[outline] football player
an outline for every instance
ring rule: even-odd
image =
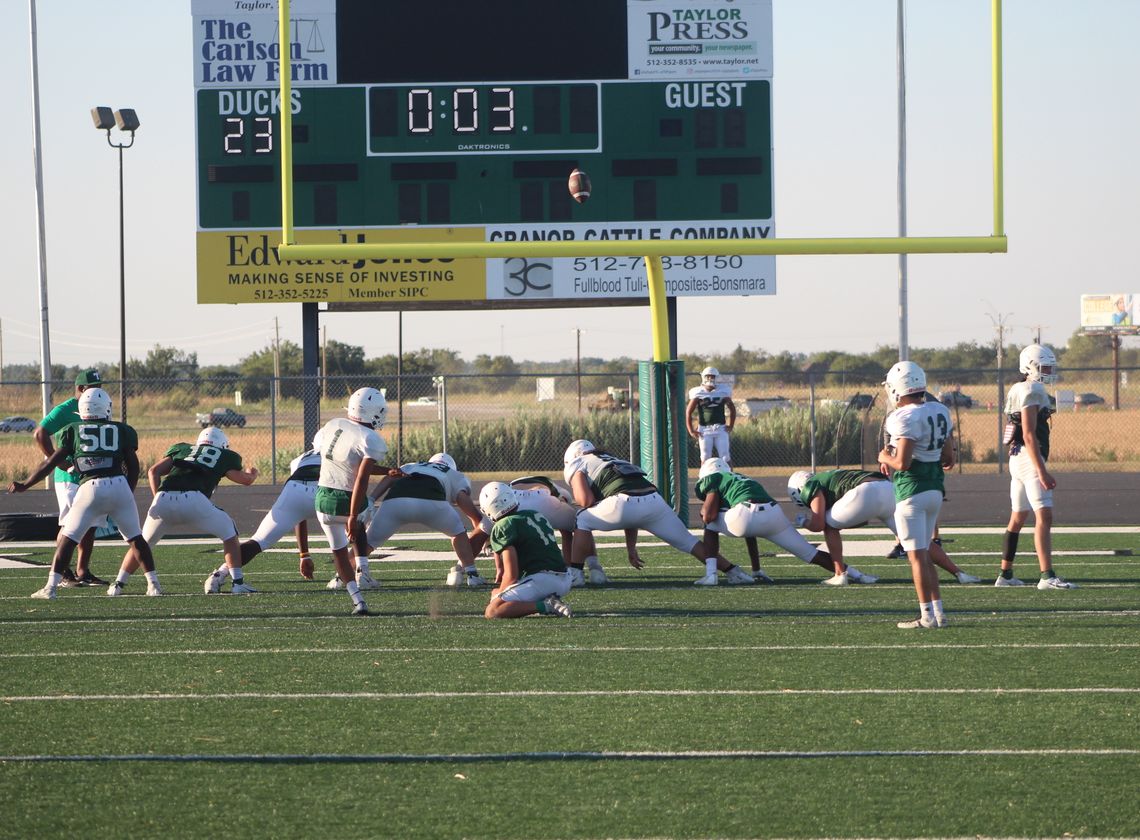
[[[231,517],[212,502],[210,497],[223,477],[243,486],[253,485],[259,473],[255,466],[244,469],[240,454],[230,449],[228,438],[220,428],[209,426],[202,430],[193,444],[183,442],[174,444],[166,451],[164,458],[149,468],[148,478],[153,496],[143,527],[143,534],[150,545],[155,546],[171,528],[179,528],[192,533],[208,532],[222,541],[227,567],[233,580],[232,593],[246,595],[255,591],[244,581],[241,565],[238,531]],[[137,565],[132,558],[126,558],[109,593],[116,588],[120,591]],[[206,581],[206,594],[218,591],[212,574]]]
[[[1046,467],[1050,443],[1050,418],[1054,412],[1044,385],[1056,382],[1057,366],[1055,354],[1046,346],[1035,344],[1023,348],[1018,363],[1024,379],[1011,387],[1007,395],[1005,409],[1007,420],[1004,442],[1009,446],[1010,497],[1012,511],[1003,540],[1000,573],[994,584],[999,587],[1024,585],[1012,573],[1019,535],[1032,509],[1034,515],[1034,542],[1040,570],[1038,589],[1071,589],[1077,586],[1057,576],[1052,567],[1051,529],[1053,520],[1053,492],[1057,482]]]
[[[726,533],[732,536],[745,538],[753,568],[751,577],[735,566],[725,569],[728,583],[751,583],[754,579],[771,583],[771,579],[760,567],[756,538],[763,537],[790,552],[802,561],[825,569],[832,576],[821,582],[832,585],[845,585],[849,579],[863,583],[873,583],[877,579],[834,560],[832,555],[807,542],[796,530],[777,504],[759,482],[733,471],[723,459],[713,458],[702,463],[695,491],[697,497],[702,500],[701,517],[705,525],[705,546],[710,556],[716,555],[719,545],[719,534]],[[716,573],[698,581],[698,585],[717,585]]]
[[[46,458],[51,458],[55,450],[53,436],[80,419],[77,409],[79,398],[86,389],[100,386],[102,380],[97,370],[89,369],[80,372],[75,381],[75,395],[52,408],[35,429],[33,435],[35,442]],[[89,568],[97,528],[106,523],[98,522],[79,540],[75,574],[68,568],[63,570],[62,586],[107,585],[105,581],[93,575]],[[79,484],[68,470],[69,465],[65,460],[54,470],[53,483],[59,509],[59,524],[63,523],[69,511],[78,488]]]
[[[470,480],[458,469],[453,457],[443,452],[432,455],[427,461],[401,465],[397,474],[388,476],[376,484],[370,494],[374,501],[384,497],[367,527],[366,540],[369,547],[380,547],[404,524],[417,524],[427,526],[449,537],[459,563],[448,576],[448,585],[458,585],[462,579],[470,587],[483,586],[487,582],[477,573],[475,556],[470,539],[459,515],[460,511],[469,521],[473,529],[480,527],[485,518],[472,500]]]
[[[899,539],[907,552],[920,609],[918,619],[897,623],[900,629],[928,629],[945,627],[947,622],[941,599],[937,572],[930,559],[929,551],[944,495],[944,469],[953,466],[955,459],[952,431],[953,425],[949,410],[940,403],[923,401],[927,378],[922,368],[911,360],[894,364],[887,374],[885,384],[889,405],[895,409],[886,418],[885,429],[890,441],[879,453],[878,462],[890,472],[896,499],[895,522]]]
[[[355,571],[349,557],[348,548],[350,541],[360,546],[359,533],[365,526],[357,517],[365,509],[369,482],[372,475],[389,475],[393,472],[379,463],[387,456],[387,446],[376,430],[384,425],[387,412],[386,398],[378,389],[362,387],[352,394],[346,409],[347,417],[334,419],[325,424],[314,437],[313,449],[321,455],[320,471],[315,503],[317,518],[332,550],[336,573],[328,588],[346,588],[354,606],[352,616],[371,616],[361,592],[362,588],[379,586],[370,575],[366,551],[357,550]]]
[[[314,565],[309,552],[307,518],[315,516],[315,500],[320,471],[320,453],[310,449],[290,461],[290,474],[272,508],[264,517],[254,535],[240,544],[242,569],[259,554],[275,545],[288,530],[293,530],[297,542],[301,575],[308,580],[313,580]],[[206,585],[209,592],[218,592],[229,574],[229,566],[223,562],[212,574]]]
[[[717,454],[731,465],[729,438],[736,420],[736,409],[731,397],[731,389],[725,385],[718,384],[719,371],[713,367],[707,367],[701,371],[702,383],[690,390],[685,417],[688,433],[698,441],[701,463]]]
[[[514,491],[520,510],[536,511],[545,517],[561,536],[561,548],[566,567],[570,568],[572,540],[578,509],[574,504],[571,494],[565,489],[544,476],[525,476],[510,481],[509,485]],[[478,554],[489,538],[492,524],[491,519],[485,519],[483,523],[469,534],[474,552]],[[594,558],[596,565],[589,568],[590,582],[603,585],[608,580],[599,562]],[[496,582],[500,580],[500,565],[496,563]]]
[[[894,516],[896,506],[893,485],[881,472],[840,469],[814,474],[801,470],[790,475],[787,489],[791,501],[808,509],[802,526],[813,532],[823,532],[829,552],[836,561],[843,562],[842,529],[860,527],[873,520],[881,521],[897,538]],[[978,583],[981,579],[962,570],[944,551],[939,540],[934,538],[929,549],[932,562],[947,571],[963,584]]]
[[[536,510],[522,510],[516,491],[507,483],[491,482],[482,487],[479,506],[493,521],[490,544],[502,573],[485,612],[485,618],[515,618],[537,613],[568,618],[572,615],[570,607],[561,600],[570,590],[571,582],[550,522]]]
[[[638,529],[644,529],[681,551],[691,554],[706,566],[706,577],[717,574],[717,558],[708,556],[703,543],[688,530],[638,466],[596,448],[591,441],[580,439],[572,442],[564,453],[564,477],[572,491],[575,502],[582,508],[577,517],[573,540],[570,572],[572,585],[581,587],[585,582],[583,570],[588,563],[592,568],[597,560],[597,551],[592,531],[624,530],[628,562],[637,570],[644,566],[636,547]]]
[[[46,586],[32,594],[33,598],[54,599],[74,551],[94,523],[108,515],[112,516],[122,536],[131,545],[127,557],[135,557],[144,566],[148,583],[147,595],[162,595],[150,546],[140,531],[138,510],[133,492],[138,481],[140,468],[137,453],[138,440],[136,431],[127,424],[111,420],[111,398],[102,388],[88,387],[80,395],[77,402],[78,421],[59,430],[59,447],[23,482],[12,482],[8,489],[10,493],[19,493],[46,477],[51,470],[70,460],[74,472],[76,489],[69,500],[68,510],[59,533],[51,571]],[[113,583],[107,594],[118,594]]]

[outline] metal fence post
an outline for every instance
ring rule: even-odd
[[[636,392],[633,388],[633,376],[627,376],[627,391],[629,395],[627,402],[627,410],[629,433],[629,454],[628,459],[630,463],[634,463],[635,429],[635,424],[633,403],[633,399]]]
[[[271,475],[272,485],[278,485],[277,470],[277,421],[276,410],[277,406],[276,395],[277,390],[280,386],[280,382],[271,378],[269,390],[270,406],[271,465]]]
[[[441,416],[441,429],[442,451],[447,452],[448,450],[447,436],[448,428],[448,412],[447,397],[446,376],[442,375],[439,378],[439,389],[440,395],[439,399]]]

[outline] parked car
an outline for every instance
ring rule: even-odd
[[[436,399],[430,396],[421,396],[411,402],[411,405],[432,406],[438,405]]]
[[[847,403],[850,408],[860,410],[865,410],[871,407],[874,400],[874,396],[869,394],[860,393],[856,393],[849,398]]]
[[[1085,405],[1085,406],[1105,403],[1105,399],[1096,393],[1088,392],[1075,395],[1074,402],[1077,405]]]
[[[37,424],[29,418],[20,416],[9,416],[0,420],[0,432],[6,433],[11,432],[30,432],[34,430]]]
[[[974,399],[968,395],[960,391],[946,391],[940,392],[937,396],[940,403],[949,406],[955,406],[963,408],[972,408],[974,404]]]
[[[202,429],[210,426],[236,426],[240,428],[246,426],[246,416],[232,409],[228,408],[217,408],[209,413],[198,413],[195,420]]]

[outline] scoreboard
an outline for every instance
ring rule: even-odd
[[[450,0],[292,0],[290,32],[280,42],[288,50],[292,89],[289,102],[280,101],[275,1],[194,0],[199,302],[463,300],[644,296],[644,268],[638,260],[551,259],[527,261],[507,260],[422,260],[298,266],[275,259],[281,216],[280,112],[291,109],[295,229],[299,242],[506,241],[620,239],[757,238],[772,237],[771,0],[491,0],[482,4],[457,4]],[[667,259],[664,276],[669,294],[774,294],[774,257]],[[567,191],[567,177],[576,167],[589,173],[593,197],[578,205]]]

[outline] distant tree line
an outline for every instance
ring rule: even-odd
[[[774,381],[801,382],[804,368],[813,363],[833,374],[847,374],[872,380],[883,375],[898,358],[896,346],[883,345],[864,355],[831,350],[809,354],[748,349],[739,344],[729,353],[706,355],[681,353],[687,371],[693,374],[709,364],[725,373],[746,371],[773,374]],[[128,359],[128,375],[130,380],[235,381],[270,380],[278,366],[282,377],[302,376],[302,348],[292,341],[282,341],[276,349],[272,343],[228,365],[199,366],[197,353],[156,344],[143,359]],[[443,375],[497,375],[505,378],[502,387],[511,387],[510,378],[522,374],[575,374],[579,361],[573,358],[552,362],[534,362],[505,356],[481,354],[468,361],[451,349],[431,348],[405,352],[400,369],[411,379]],[[973,371],[993,371],[998,367],[996,345],[962,342],[947,348],[910,348],[910,358],[930,370],[962,372],[956,379],[964,383],[989,380],[989,374],[969,374]],[[367,359],[363,348],[329,339],[324,349],[327,376],[365,380],[390,379],[396,375],[399,361],[394,353]],[[1113,365],[1109,338],[1075,333],[1064,347],[1055,347],[1062,368],[1104,368]],[[582,374],[625,374],[636,371],[638,359],[623,356],[607,359],[586,355],[579,360]],[[41,378],[38,363],[4,365],[3,381],[36,382]],[[1016,375],[1021,345],[1005,346],[1002,367]],[[118,362],[93,361],[83,367],[97,367],[109,381],[119,379]],[[52,381],[71,381],[81,368],[76,366],[52,365]],[[1120,350],[1121,367],[1140,367],[1140,349],[1128,347]]]

